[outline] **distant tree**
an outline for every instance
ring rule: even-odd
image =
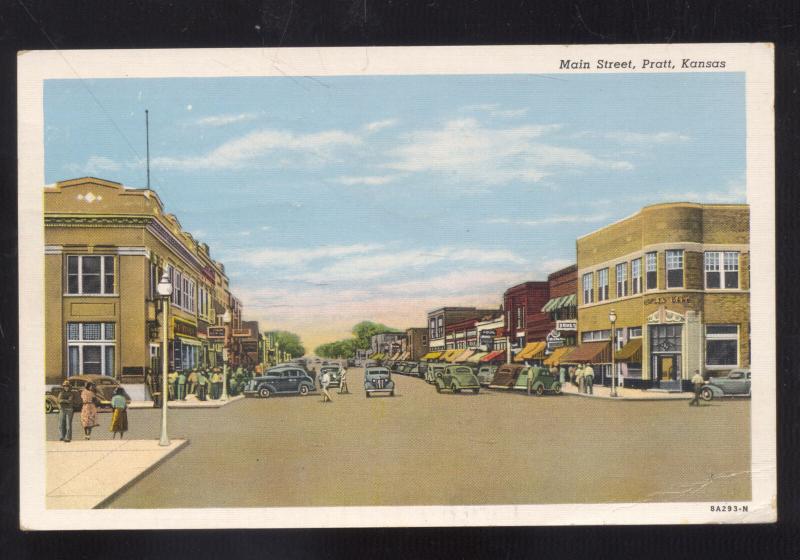
[[[366,349],[370,347],[372,336],[386,332],[395,332],[397,330],[382,324],[369,321],[362,321],[354,326],[352,330],[353,338],[346,339],[322,344],[315,349],[315,354],[321,357],[337,359],[354,357],[357,349]]]
[[[274,336],[274,340],[278,343],[280,350],[288,352],[292,358],[297,358],[302,356],[307,352],[301,342],[300,336],[292,332],[279,330],[277,331],[272,331],[267,334],[271,334]]]
[[[388,332],[395,332],[397,330],[382,324],[369,321],[363,321],[353,326],[352,333],[355,339],[355,348],[360,349],[366,349],[370,347],[371,341],[371,337],[377,334]]]

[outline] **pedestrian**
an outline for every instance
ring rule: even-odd
[[[700,374],[699,370],[695,370],[693,377],[692,376],[691,381],[694,387],[694,398],[690,401],[689,406],[694,406],[692,405],[700,406],[700,400],[701,394],[703,387],[706,382],[702,375]]]
[[[117,432],[122,440],[123,435],[128,429],[127,406],[127,402],[124,391],[122,387],[117,387],[111,400],[112,416],[110,430],[112,433],[112,439],[115,439]]]
[[[218,400],[221,396],[222,378],[218,368],[214,368],[211,378],[212,399]]]
[[[538,366],[526,367],[527,375],[526,383],[527,389],[527,394],[530,395],[532,391],[532,386],[535,378],[538,376],[539,370]]]
[[[593,394],[593,389],[594,371],[590,364],[585,364],[583,372],[585,389],[587,394]]]
[[[173,400],[177,398],[178,386],[177,388],[178,372],[173,371],[168,374],[168,396],[169,400]]]
[[[575,375],[578,387],[579,393],[583,394],[585,391],[584,368],[584,364],[578,364]]]
[[[192,369],[187,379],[188,388],[188,394],[195,394],[197,390],[198,380],[198,375],[196,369]]]
[[[568,372],[569,370],[569,374],[570,382],[572,385],[577,387],[576,374],[576,367],[574,366],[570,366]]]
[[[346,367],[342,367],[340,377],[340,381],[339,394],[346,393],[344,394],[349,394],[349,389],[347,385],[347,381],[346,377],[347,371]]]
[[[197,375],[197,385],[198,383],[197,394],[198,398],[202,401],[206,401],[207,392],[208,386],[209,381],[204,372],[200,371]]]
[[[178,375],[177,380],[177,398],[182,401],[185,400],[186,394],[186,388],[187,378],[183,370],[181,370]]]
[[[323,395],[322,403],[332,402],[328,389],[330,382],[330,375],[327,370],[323,370],[320,377],[320,385],[321,391]]]
[[[62,391],[58,394],[59,416],[59,429],[60,441],[67,443],[71,441],[72,435],[72,427],[74,411],[74,400],[76,393],[72,388],[69,380],[65,379],[62,384]]]
[[[565,383],[566,379],[566,370],[564,366],[557,363],[555,364],[558,368],[559,372],[559,381],[561,386],[563,387]]]
[[[99,400],[95,391],[95,385],[90,382],[85,387],[81,393],[82,408],[81,413],[81,422],[84,429],[85,439],[89,441],[93,427],[100,426],[97,422],[97,404]]]

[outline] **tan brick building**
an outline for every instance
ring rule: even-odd
[[[620,361],[618,373],[626,385],[671,389],[686,388],[695,370],[705,372],[750,366],[749,206],[734,204],[668,203],[648,206],[631,216],[577,239],[579,343],[610,341],[611,329],[609,314],[612,309],[616,312],[616,356]],[[608,385],[610,378],[610,353],[607,349],[588,360],[598,364],[596,372]]]
[[[118,183],[94,178],[82,178],[57,183],[44,189],[45,229],[45,307],[47,330],[45,337],[45,383],[59,383],[65,376],[83,373],[100,373],[116,377],[130,385],[143,384],[147,372],[158,372],[161,358],[161,317],[156,287],[165,268],[170,274],[174,285],[168,328],[170,369],[181,369],[220,362],[223,343],[207,340],[207,325],[220,324],[225,309],[232,309],[234,328],[241,319],[241,303],[230,293],[228,279],[222,265],[211,258],[208,247],[183,230],[175,216],[164,213],[163,205],[154,191],[145,189],[129,189]]]

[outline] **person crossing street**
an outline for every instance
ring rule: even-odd
[[[332,402],[328,389],[330,382],[330,375],[327,370],[323,370],[320,379],[320,385],[323,396],[322,403]]]
[[[699,370],[695,370],[693,377],[691,379],[694,389],[694,398],[690,401],[689,406],[700,406],[700,400],[703,387],[706,382],[702,375],[700,374]]]
[[[342,367],[340,377],[340,385],[338,393],[341,394],[349,394],[349,390],[347,385],[347,381],[346,377],[347,371],[346,367]]]

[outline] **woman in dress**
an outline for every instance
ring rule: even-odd
[[[114,395],[111,400],[111,406],[113,411],[110,430],[113,434],[111,439],[115,439],[117,433],[119,433],[121,439],[122,439],[124,432],[128,430],[127,409],[127,402],[122,387],[118,387],[115,391]]]
[[[87,384],[81,393],[82,406],[81,415],[81,422],[84,429],[85,439],[89,440],[91,436],[91,432],[93,428],[98,426],[96,418],[97,414],[97,409],[96,405],[97,397],[95,390],[95,386],[92,382]]]

